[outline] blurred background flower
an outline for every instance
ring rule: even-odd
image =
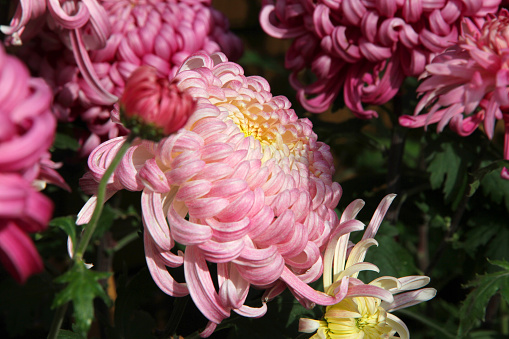
[[[371,118],[379,116],[375,110],[363,108],[363,104],[381,105],[388,102],[398,91],[406,76],[419,76],[434,56],[453,44],[457,40],[460,20],[464,17],[470,17],[473,21],[481,23],[485,14],[497,12],[500,0],[474,1],[428,1],[424,0],[408,1],[358,1],[354,0],[334,1],[266,0],[260,15],[260,23],[267,34],[280,39],[294,39],[286,54],[285,65],[291,72],[290,81],[298,96],[300,102],[309,112],[320,113],[326,111],[342,91],[344,103],[358,118]]]
[[[36,191],[37,180],[49,181],[53,178],[67,187],[59,175],[53,170],[48,151],[54,139],[56,124],[56,120],[50,110],[51,90],[42,79],[31,78],[26,66],[16,58],[6,54],[3,45],[0,45],[0,155],[0,234],[0,260],[4,266],[18,282],[23,283],[31,275],[42,271],[43,267],[41,258],[27,233],[39,232],[45,229],[52,215],[53,202],[48,198]]]
[[[157,69],[159,76],[173,76],[182,62],[191,54],[200,51],[211,53],[221,51],[234,60],[242,55],[242,42],[229,29],[228,21],[224,15],[212,7],[210,0],[183,1],[171,0],[151,0],[134,2],[126,0],[98,0],[97,16],[105,21],[104,33],[106,38],[102,44],[95,35],[87,34],[90,29],[77,30],[77,36],[87,48],[77,49],[77,45],[69,45],[67,37],[50,25],[46,25],[35,38],[25,42],[26,47],[19,52],[36,74],[44,78],[54,91],[54,103],[53,108],[60,121],[73,121],[78,118],[85,122],[89,133],[82,137],[81,155],[86,155],[101,142],[124,134],[128,131],[118,122],[118,113],[114,112],[112,121],[111,114],[113,105],[122,94],[126,80],[137,67],[143,65],[151,65]],[[111,29],[111,33],[105,29]]]

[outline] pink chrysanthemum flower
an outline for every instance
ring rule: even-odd
[[[60,176],[54,171],[55,165],[49,159],[48,149],[53,141],[56,125],[55,118],[50,110],[51,91],[42,79],[31,78],[27,69],[19,60],[6,54],[2,46],[0,46],[0,210],[0,261],[18,282],[23,282],[32,274],[43,270],[42,262],[32,242],[26,233],[44,230],[51,216],[53,206],[50,200],[35,190],[37,180],[58,182],[61,186],[67,187]]]
[[[38,177],[40,161],[47,156],[47,152],[53,141],[56,127],[56,120],[50,110],[51,96],[51,91],[42,79],[31,78],[26,66],[17,59],[6,54],[2,46],[0,46],[0,169],[0,173],[13,172],[22,174],[30,182]]]
[[[463,136],[469,135],[483,122],[485,134],[491,139],[493,135],[496,121],[503,119],[505,123],[504,159],[509,159],[509,55],[509,12],[503,8],[497,16],[491,15],[480,30],[470,19],[465,19],[462,24],[462,33],[457,44],[436,57],[421,76],[424,80],[417,89],[423,96],[416,107],[414,116],[403,116],[398,120],[402,126],[415,128],[438,122],[437,128],[439,132],[448,124],[453,131]],[[509,171],[504,168],[501,176],[509,180]],[[425,108],[429,109],[427,113],[419,115]]]
[[[208,53],[223,52],[231,59],[237,59],[242,53],[242,41],[230,31],[228,20],[223,14],[211,7],[211,0],[143,0],[134,2],[129,0],[98,0],[108,18],[112,30],[103,49],[90,50],[88,63],[83,65],[77,64],[69,50],[63,52],[62,45],[45,35],[41,35],[41,46],[34,46],[26,53],[36,71],[48,81],[55,92],[55,109],[60,120],[72,120],[79,117],[86,122],[91,134],[84,142],[82,153],[87,154],[102,141],[126,134],[126,129],[118,123],[118,112],[111,106],[123,92],[126,80],[137,67],[147,64],[156,68],[160,76],[174,76],[178,68],[187,57],[196,52],[201,51]],[[46,51],[42,58],[36,62],[33,56],[33,48]]]
[[[309,111],[319,113],[329,108],[342,89],[345,104],[360,118],[376,118],[377,112],[363,109],[363,103],[379,105],[388,102],[398,91],[406,76],[419,76],[435,54],[452,45],[457,39],[459,23],[462,17],[470,17],[474,20],[480,20],[488,13],[495,13],[501,0],[451,1],[418,0],[412,1],[325,0],[321,1],[303,0],[266,0],[260,15],[261,25],[268,34],[277,38],[294,38],[293,42],[286,55],[286,67],[292,71],[290,82],[298,92],[299,101]],[[309,82],[309,74],[300,74],[309,69],[313,74]]]
[[[410,276],[399,278],[387,276],[378,278],[366,284],[357,278],[360,271],[369,270],[379,272],[378,266],[363,261],[369,247],[378,244],[374,237],[395,195],[391,194],[385,197],[379,205],[363,235],[362,239],[355,245],[349,241],[349,233],[364,229],[363,224],[355,219],[358,213],[364,205],[363,200],[356,200],[349,205],[343,213],[338,227],[333,231],[325,253],[323,278],[324,290],[328,293],[334,293],[335,287],[345,281],[349,284],[359,286],[360,293],[354,296],[349,295],[336,304],[327,306],[323,320],[318,320],[302,318],[299,324],[299,331],[308,333],[317,332],[312,338],[317,339],[384,338],[409,338],[410,334],[404,322],[389,312],[415,305],[433,298],[437,291],[433,288],[421,288],[428,284],[430,280],[428,276]]]
[[[189,293],[197,306],[210,321],[202,335],[207,337],[232,310],[242,315],[253,317],[262,316],[266,311],[265,301],[282,292],[287,286],[304,303],[333,304],[341,298],[315,291],[306,284],[322,276],[322,252],[325,248],[331,229],[339,222],[334,211],[341,194],[341,186],[332,180],[333,160],[328,146],[318,141],[309,119],[298,119],[286,97],[273,97],[266,79],[255,76],[245,77],[239,65],[228,61],[222,53],[210,55],[199,53],[186,60],[173,79],[179,90],[192,96],[196,101],[196,109],[182,129],[157,143],[138,140],[130,147],[110,181],[107,197],[122,189],[141,191],[146,260],[153,278],[163,291],[173,296],[183,296]],[[103,143],[90,154],[89,161],[90,172],[82,179],[83,190],[93,192],[106,168],[124,141],[123,136]],[[247,307],[244,303],[251,285],[268,290],[261,309]],[[89,219],[97,200],[93,196],[80,213],[77,221],[82,224]],[[186,284],[176,282],[166,268],[184,265]],[[219,289],[215,289],[207,263],[217,263],[217,282]],[[185,253],[172,251],[176,242],[186,246]]]

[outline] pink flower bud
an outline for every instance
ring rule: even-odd
[[[180,91],[175,82],[170,82],[167,77],[159,77],[156,69],[150,66],[141,66],[135,70],[128,79],[122,96],[120,100],[121,119],[125,125],[135,133],[146,139],[157,140],[165,136],[172,134],[184,126],[190,115],[194,112],[195,106],[195,102],[190,94]]]

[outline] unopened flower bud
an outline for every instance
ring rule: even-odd
[[[183,92],[179,89],[175,83],[170,82],[168,78],[158,76],[156,69],[150,66],[141,66],[135,70],[128,79],[122,96],[120,100],[120,107],[121,119],[124,125],[131,130],[131,132],[145,139],[153,140],[157,141],[164,137],[177,131],[184,126],[195,107],[195,102],[191,95]]]

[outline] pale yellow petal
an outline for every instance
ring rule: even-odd
[[[400,319],[392,314],[388,313],[386,321],[388,325],[390,325],[399,335],[401,339],[408,339],[410,338],[410,334],[408,329],[405,323]]]

